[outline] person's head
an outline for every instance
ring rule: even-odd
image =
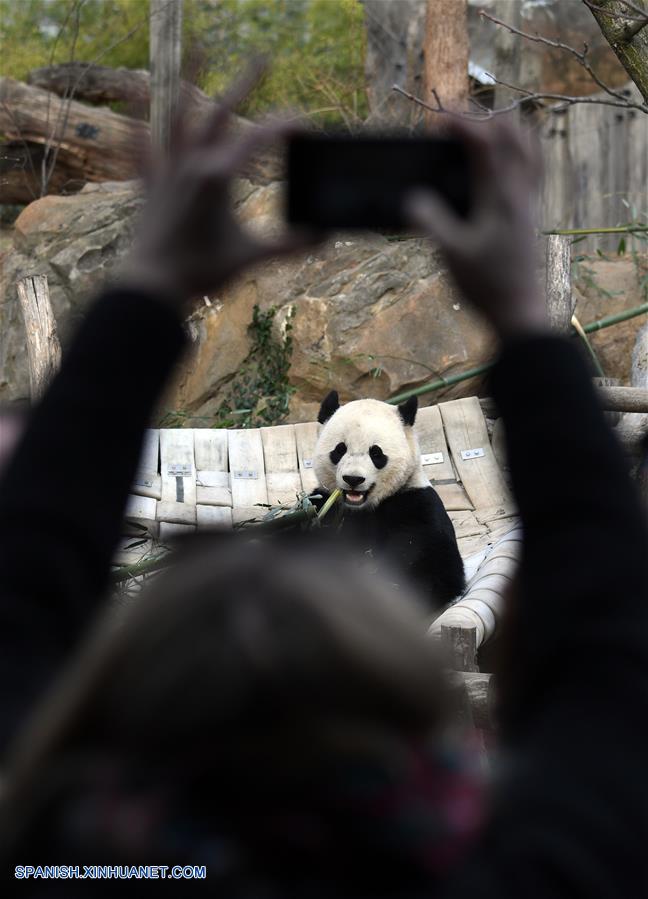
[[[347,777],[358,766],[394,772],[402,767],[412,747],[426,746],[437,738],[445,724],[446,697],[439,662],[426,633],[426,618],[416,599],[402,587],[397,592],[337,552],[311,540],[246,540],[223,536],[196,541],[167,573],[158,577],[136,601],[101,624],[16,743],[10,760],[4,816],[24,836],[43,816],[42,803],[64,802],[116,767],[157,795],[171,795],[192,813],[215,816],[238,832],[268,835],[259,821],[259,807],[319,803]]]

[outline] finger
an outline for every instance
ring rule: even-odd
[[[268,69],[268,62],[266,57],[258,56],[252,60],[247,69],[228,89],[220,101],[218,101],[215,110],[208,116],[202,129],[198,136],[198,142],[212,144],[215,139],[224,132],[231,113],[242,104],[256,87]]]
[[[241,136],[234,140],[228,148],[224,158],[232,169],[238,169],[254,155],[280,141],[284,141],[288,138],[304,132],[303,124],[293,119],[276,118],[260,124],[248,126]]]
[[[243,133],[239,138],[231,141],[225,146],[217,148],[205,148],[195,158],[192,168],[194,172],[198,171],[205,177],[221,177],[237,172],[253,157],[278,141],[302,131],[301,127],[293,121],[279,120],[274,120],[264,125],[257,125],[247,124]]]
[[[404,201],[404,214],[414,226],[421,229],[445,250],[453,250],[460,245],[464,237],[465,225],[452,210],[448,204],[441,199],[439,195],[427,190],[418,190],[407,195]]]

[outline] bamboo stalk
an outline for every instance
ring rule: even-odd
[[[571,324],[584,343],[589,353],[598,376],[602,378],[606,377],[605,373],[599,359],[592,346],[585,331],[576,315],[572,315],[571,320]]]
[[[401,393],[394,397],[390,398],[385,402],[392,404],[398,404],[408,399],[412,396],[418,396],[438,390],[444,387],[453,385],[486,373],[492,369],[495,363],[491,362],[445,378],[441,376],[436,380],[417,388]],[[643,314],[648,313],[648,302],[637,307],[621,312],[590,323],[581,327],[586,335]]]
[[[636,224],[632,225],[597,228],[591,228],[583,229],[579,228],[571,229],[554,229],[540,232],[545,235],[582,236],[601,234],[630,233],[641,233],[648,232],[648,225]]]
[[[322,507],[317,515],[317,519],[319,520],[323,519],[328,512],[339,499],[343,492],[338,488],[332,492]]]

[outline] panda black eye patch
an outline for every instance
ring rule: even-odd
[[[385,467],[388,461],[388,457],[383,452],[379,445],[372,445],[368,451],[373,463],[377,469],[381,469]]]
[[[333,464],[337,464],[347,451],[346,443],[340,442],[329,454],[330,459]]]

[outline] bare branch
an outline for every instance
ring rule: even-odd
[[[648,104],[634,102],[622,96],[620,100],[594,96],[575,96],[549,92],[533,92],[496,78],[492,73],[488,73],[495,83],[500,84],[523,95],[522,101],[517,102],[529,101],[552,100],[560,101],[558,105],[554,107],[554,111],[559,111],[568,106],[580,104],[599,105],[628,109],[634,109],[648,114]]]
[[[554,93],[532,92],[491,76],[495,83],[499,84],[523,95],[506,106],[493,110],[487,108],[471,98],[472,102],[480,109],[483,114],[469,112],[457,113],[445,108],[441,102],[437,92],[433,91],[437,106],[432,105],[410,93],[398,85],[394,84],[392,89],[418,105],[431,112],[479,121],[483,121],[499,115],[507,114],[529,102],[539,102],[545,100],[556,100],[560,102],[552,108],[556,113],[569,106],[580,104],[600,105],[626,109],[635,109],[648,114],[648,105],[634,103],[626,99],[619,101],[603,97],[581,96],[573,96]]]
[[[497,18],[482,10],[479,14],[482,18],[486,19],[516,35],[530,41],[539,43],[571,54],[587,72],[595,83],[605,92],[615,98],[625,102],[627,98],[620,92],[607,85],[595,72],[588,59],[589,48],[588,43],[584,43],[582,52],[568,44],[548,38],[537,33],[533,34],[523,31]]]

